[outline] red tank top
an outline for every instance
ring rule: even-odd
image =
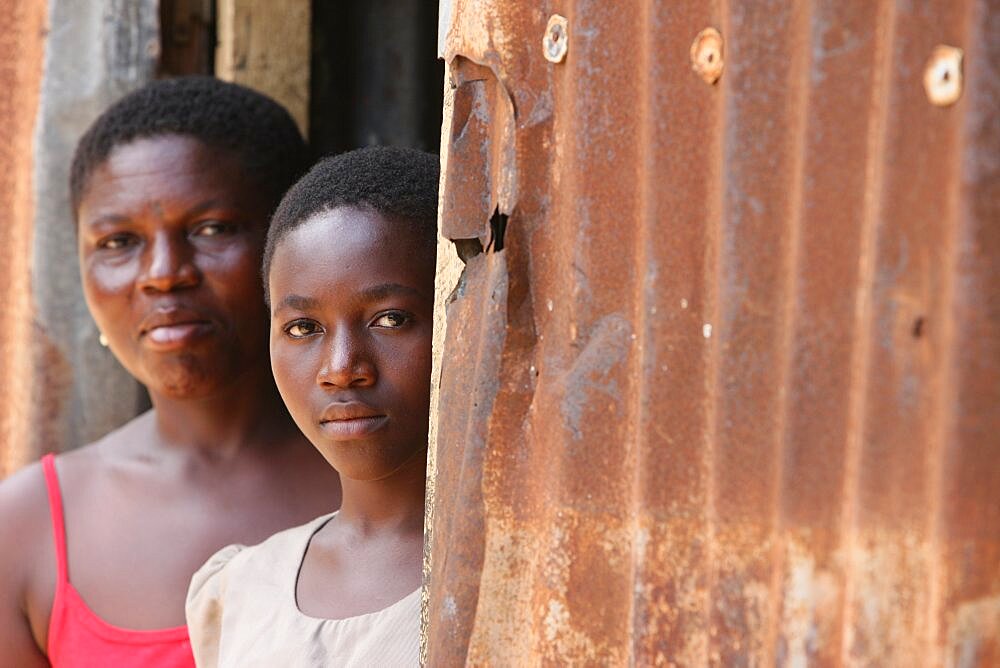
[[[117,668],[194,668],[195,665],[186,626],[146,631],[129,630],[109,624],[92,612],[69,581],[62,500],[53,455],[47,455],[42,460],[51,513],[57,566],[57,581],[48,631],[47,654],[53,668],[79,668],[101,666],[113,666]]]

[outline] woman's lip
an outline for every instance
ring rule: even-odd
[[[389,417],[382,415],[336,420],[326,420],[320,422],[320,427],[324,434],[333,440],[351,440],[363,438],[377,431],[386,425]]]
[[[212,326],[209,322],[197,321],[171,324],[153,327],[146,331],[142,337],[145,344],[149,347],[159,350],[170,350],[184,347],[210,333]]]

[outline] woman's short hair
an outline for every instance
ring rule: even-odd
[[[232,151],[246,169],[246,175],[258,181],[272,196],[275,205],[287,188],[301,175],[308,163],[308,149],[295,122],[282,106],[267,96],[243,86],[204,76],[189,76],[152,82],[120,99],[97,118],[78,142],[72,162],[70,184],[72,206],[75,215],[92,172],[108,158],[114,148],[138,139],[167,135],[179,135],[191,137],[213,147]]]

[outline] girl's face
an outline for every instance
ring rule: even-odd
[[[430,386],[434,268],[433,250],[410,225],[389,223],[377,213],[353,207],[342,207],[318,214],[289,233],[276,247],[268,277],[271,302],[271,363],[279,390],[296,424],[341,475],[356,480],[378,480],[392,474],[426,448]]]
[[[269,207],[258,186],[246,176],[238,157],[189,137],[168,135],[133,141],[115,148],[104,162],[91,173],[78,208],[78,248],[84,293],[91,313],[120,363],[152,392],[180,398],[207,396],[235,380],[248,369],[266,364],[267,315],[258,274]]]

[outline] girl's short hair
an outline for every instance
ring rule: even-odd
[[[378,146],[358,149],[321,160],[285,194],[272,218],[264,254],[262,272],[266,291],[270,266],[276,246],[292,231],[315,215],[338,207],[351,206],[373,210],[387,219],[416,227],[431,249],[436,245],[436,226],[438,205],[439,159],[437,155],[410,148]]]

